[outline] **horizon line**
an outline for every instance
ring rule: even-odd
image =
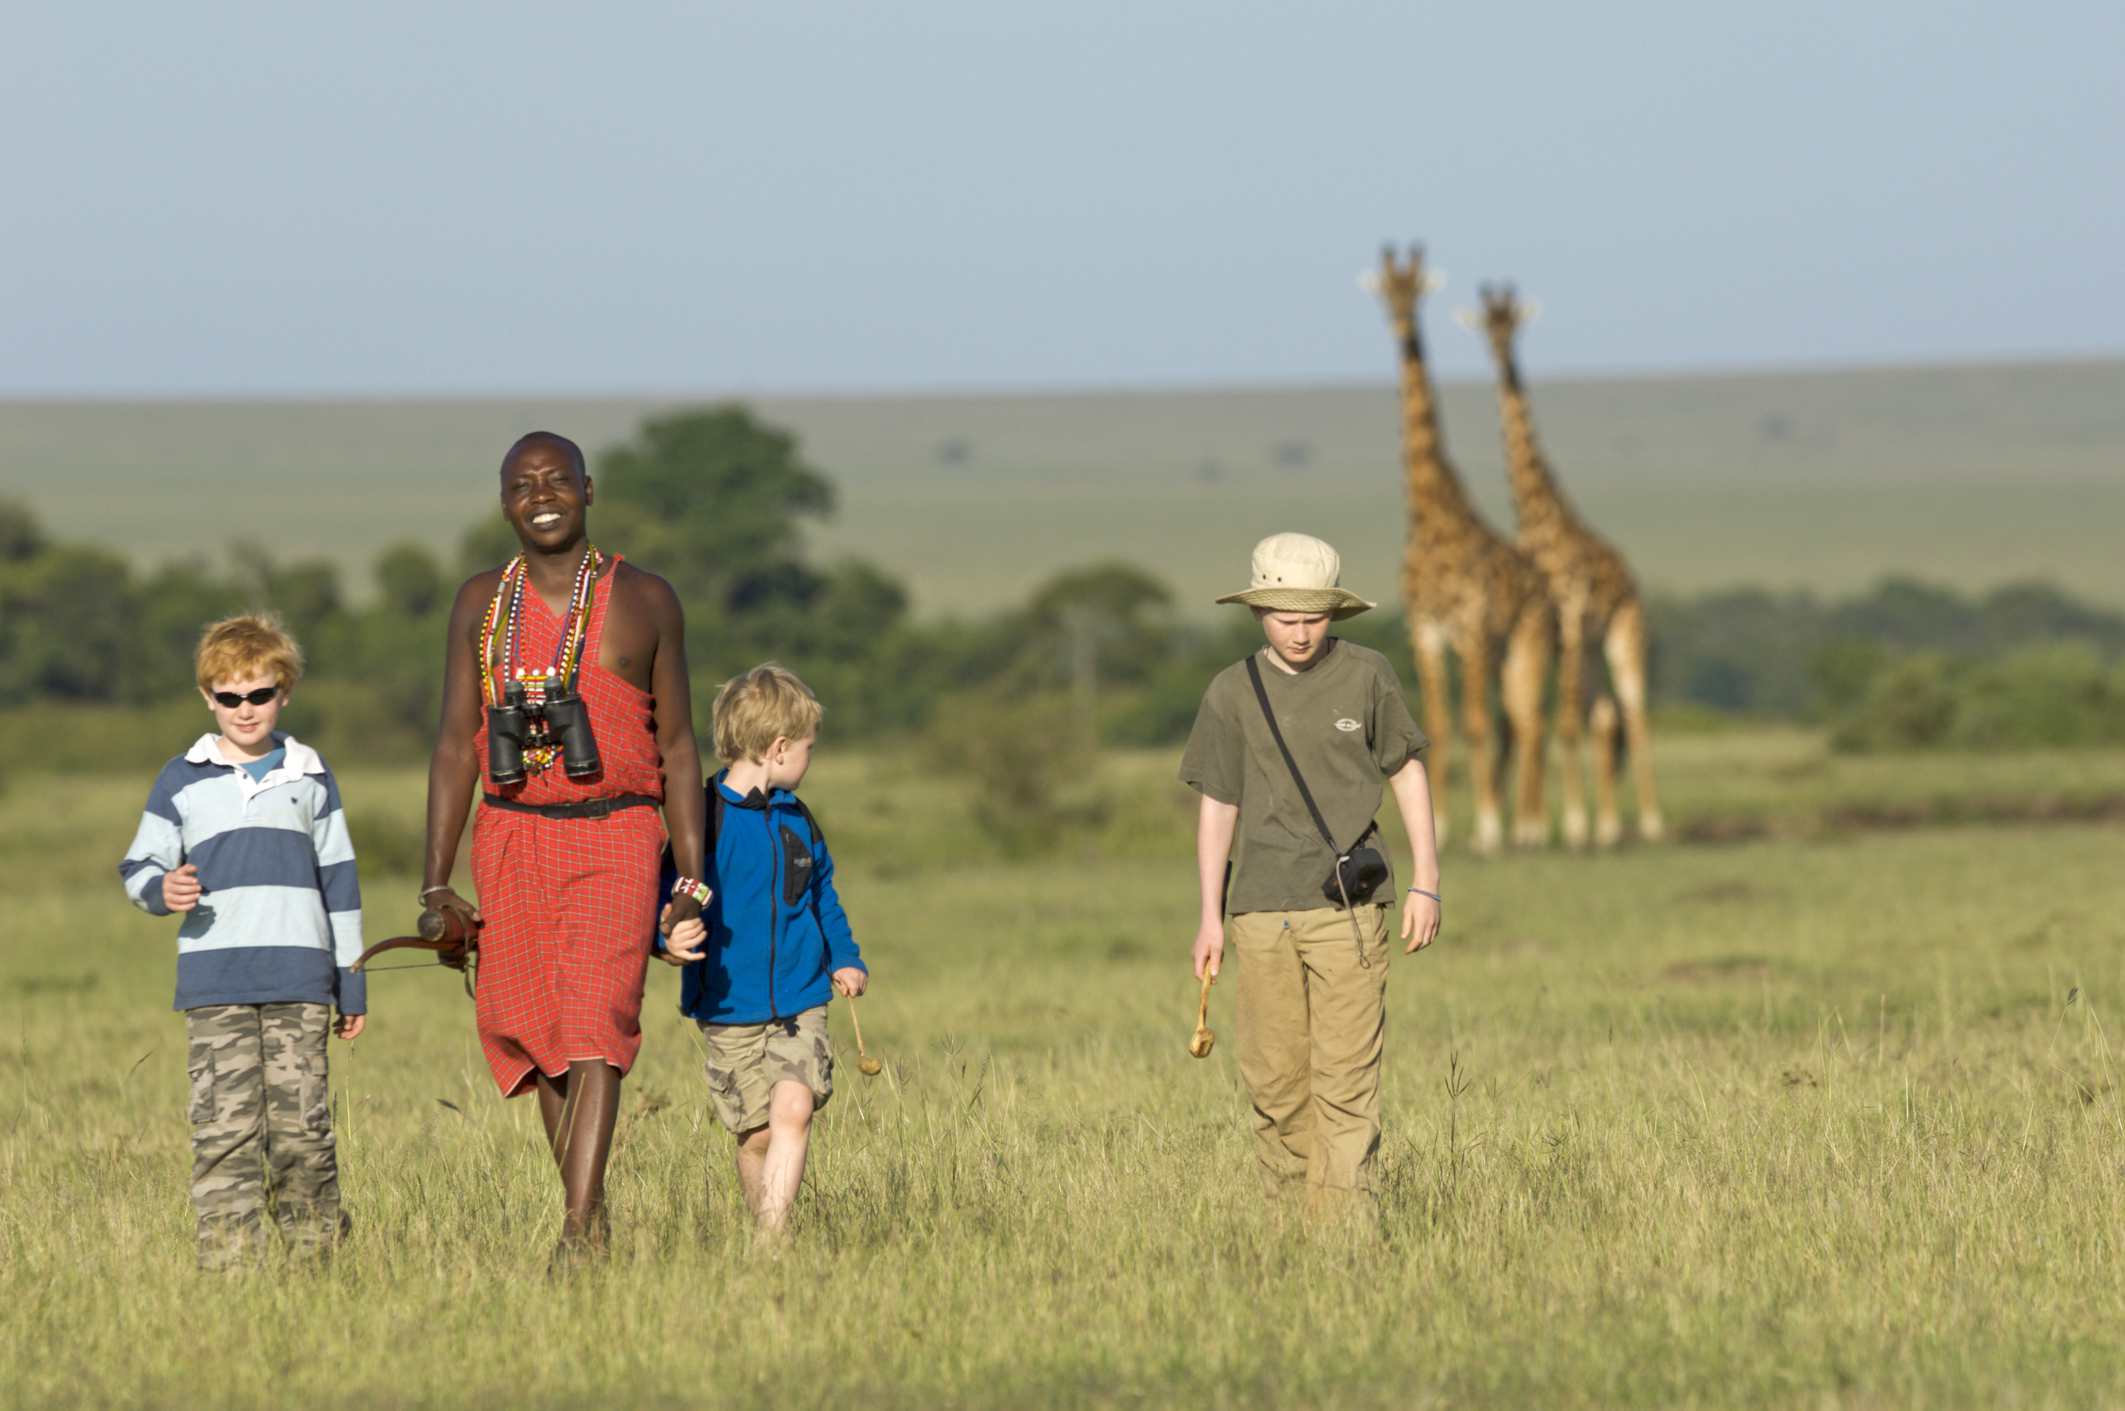
[[[827,402],[1064,399],[1206,395],[1378,388],[1394,384],[1392,372],[1377,377],[1337,376],[1233,379],[1224,381],[1148,380],[1133,382],[963,383],[812,388],[575,389],[335,390],[327,388],[246,392],[236,390],[158,391],[142,389],[36,391],[0,389],[0,406],[219,405],[503,404],[528,400],[583,402]],[[1566,366],[1527,380],[1553,386],[1633,383],[1734,381],[1757,377],[1802,378],[1891,373],[2078,368],[2125,364],[2125,350],[1951,357],[1916,361],[1854,359],[1790,362],[1649,365],[1602,369]],[[1490,386],[1495,378],[1466,373],[1436,378],[1444,386]]]

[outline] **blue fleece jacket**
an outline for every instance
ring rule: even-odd
[[[721,772],[707,783],[709,818],[715,819],[717,793],[724,801],[705,880],[714,892],[705,917],[709,932],[703,958],[682,970],[681,1013],[697,1020],[720,1024],[757,1023],[793,1015],[829,1002],[832,971],[849,966],[866,969],[834,885],[834,860],[791,791],[777,789],[765,797],[757,790],[743,799],[729,789]],[[668,900],[676,872],[667,856],[663,896]]]

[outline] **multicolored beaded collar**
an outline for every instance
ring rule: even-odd
[[[507,683],[512,679],[526,683],[527,691],[542,698],[548,690],[569,690],[575,682],[596,579],[602,569],[602,554],[592,545],[587,544],[574,581],[566,617],[550,668],[528,670],[518,663],[517,640],[528,570],[526,556],[521,552],[506,566],[484,618],[481,636],[481,678],[483,697],[490,706],[502,706]],[[496,645],[500,641],[499,672]]]

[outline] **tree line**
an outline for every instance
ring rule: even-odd
[[[688,651],[697,682],[709,683],[771,656],[799,671],[829,704],[831,729],[841,739],[913,734],[948,714],[955,729],[1076,744],[1169,745],[1184,736],[1209,675],[1259,642],[1243,613],[1204,622],[1180,617],[1170,586],[1132,564],[1094,563],[1051,577],[1017,604],[976,619],[916,622],[905,586],[877,565],[855,558],[816,564],[804,549],[803,526],[835,511],[835,485],[788,434],[735,403],[656,419],[596,457],[595,541],[670,579],[688,610]],[[1974,595],[1898,578],[1846,599],[1752,589],[1651,598],[1655,705],[1670,715],[1792,720],[1827,725],[1844,748],[2005,747],[2125,740],[2125,617],[2035,583]],[[467,530],[453,560],[411,540],[384,548],[372,565],[378,592],[357,603],[328,560],[277,558],[256,543],[238,545],[221,564],[194,557],[143,568],[109,547],[53,540],[26,505],[0,500],[0,668],[18,700],[159,707],[185,697],[196,633],[206,620],[262,605],[280,612],[304,643],[312,664],[296,720],[343,756],[418,758],[436,719],[448,596],[459,577],[503,561],[516,545],[498,514]],[[1343,625],[1344,635],[1385,652],[1416,692],[1402,616],[1385,608]]]

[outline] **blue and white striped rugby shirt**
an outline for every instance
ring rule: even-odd
[[[342,1014],[365,1013],[365,977],[347,970],[362,950],[361,908],[355,857],[336,781],[317,752],[286,734],[273,735],[286,757],[260,779],[221,758],[211,733],[164,766],[151,789],[138,831],[118,870],[129,898],[149,915],[169,915],[161,890],[162,876],[189,861],[197,867],[203,894],[179,930],[175,1009],[219,1004],[294,1002],[335,1003]]]

